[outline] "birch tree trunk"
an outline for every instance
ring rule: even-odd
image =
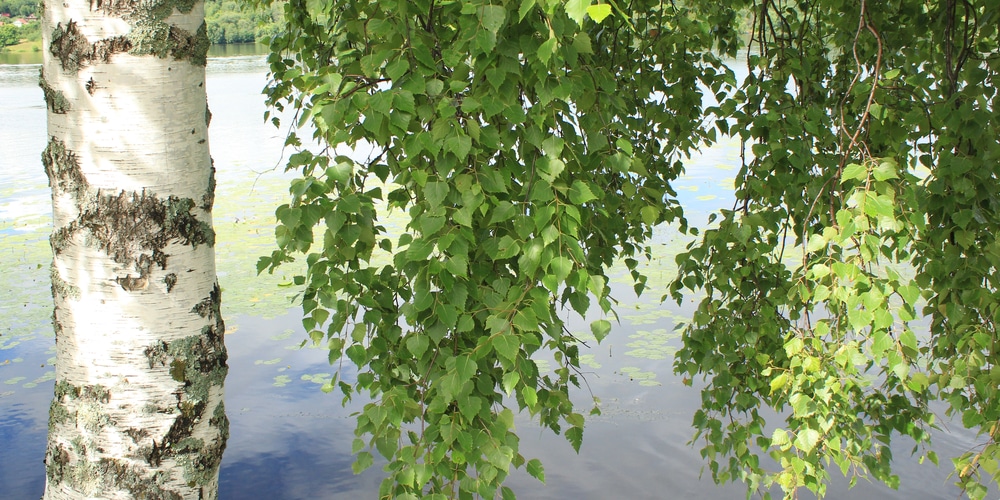
[[[216,498],[218,471],[229,428],[222,401],[227,366],[219,288],[215,272],[211,212],[214,194],[214,174],[207,144],[208,113],[204,83],[207,47],[203,6],[200,0],[62,0],[44,5],[43,30],[46,53],[40,82],[48,108],[49,143],[42,158],[52,191],[54,229],[50,240],[53,252],[52,285],[57,356],[55,393],[50,411],[45,498],[145,498],[149,499]]]

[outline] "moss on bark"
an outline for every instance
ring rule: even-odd
[[[88,184],[80,168],[77,158],[72,152],[67,150],[64,143],[53,136],[42,153],[42,163],[50,185],[56,195],[63,193],[69,193],[77,201],[88,188]]]
[[[59,297],[76,299],[80,297],[80,289],[77,287],[70,284],[63,280],[56,267],[53,265],[50,269],[50,277],[52,285],[52,292],[53,298]]]
[[[99,495],[106,491],[107,485],[115,485],[116,488],[129,494],[130,498],[153,500],[182,500],[183,496],[177,492],[166,490],[167,474],[160,472],[156,472],[150,476],[143,475],[143,470],[130,464],[128,460],[103,458],[97,461],[72,460],[72,456],[86,452],[85,444],[77,442],[70,443],[71,447],[77,449],[69,450],[64,444],[51,442],[46,452],[47,476],[49,482],[54,483],[69,482],[85,493],[92,495]]]

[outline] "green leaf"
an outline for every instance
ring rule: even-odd
[[[431,79],[427,80],[425,88],[426,93],[430,96],[435,96],[440,95],[444,88],[444,81],[437,79]]]
[[[608,335],[611,330],[612,326],[610,322],[602,319],[592,322],[590,326],[591,331],[598,343],[600,343]]]
[[[537,405],[537,394],[536,390],[532,387],[528,386],[524,386],[521,391],[522,396],[526,405],[530,409],[534,409]]]
[[[407,260],[412,261],[422,261],[427,259],[433,250],[434,246],[434,239],[417,238],[410,243],[406,253]]]
[[[821,435],[817,430],[809,428],[801,428],[796,433],[796,438],[794,442],[795,447],[805,453],[810,453],[817,445],[820,439]]]
[[[477,368],[476,362],[470,356],[459,356],[456,360],[455,365],[457,373],[460,379],[465,380],[472,380],[476,374]]]
[[[513,323],[515,327],[522,332],[529,331],[539,331],[539,324],[534,312],[529,309],[523,309],[516,312],[513,319]]]
[[[600,23],[612,13],[612,9],[610,4],[596,4],[588,7],[587,12],[590,16],[596,23]]]
[[[782,389],[787,385],[788,381],[788,374],[783,372],[777,376],[772,379],[770,383],[770,392],[772,395]]]
[[[520,374],[516,372],[508,372],[503,375],[502,380],[502,385],[503,389],[508,396],[512,394],[516,386],[520,380]]]
[[[531,12],[537,4],[537,0],[522,0],[519,9],[519,22],[524,20],[527,14]]]
[[[517,338],[517,337],[512,334],[501,334],[494,337],[492,341],[492,345],[495,351],[503,358],[509,362],[513,363],[516,360],[517,354],[520,348],[520,343]]]
[[[773,432],[770,440],[772,446],[778,447],[779,449],[786,450],[790,448],[791,444],[788,431],[783,429],[777,428]]]
[[[573,265],[571,260],[565,257],[560,256],[558,257],[554,257],[549,263],[549,269],[557,282],[564,282],[572,270]]]
[[[545,483],[545,479],[544,468],[541,462],[537,459],[532,459],[527,462],[526,466],[526,470],[530,475],[538,480],[543,483]]]
[[[880,356],[894,346],[894,342],[891,336],[883,330],[875,331],[872,349],[873,353],[877,356]]]
[[[577,205],[581,205],[590,201],[597,199],[597,197],[591,190],[587,184],[579,180],[575,180],[573,183],[569,192],[569,197],[571,202]]]
[[[386,66],[386,75],[393,80],[397,80],[407,72],[409,68],[409,61],[405,58],[400,58]]]
[[[420,218],[420,231],[425,236],[431,236],[438,232],[445,224],[445,217],[441,216],[424,216]]]
[[[811,253],[818,252],[826,247],[827,243],[827,239],[823,235],[819,234],[811,234],[809,238],[807,246],[807,251]]]
[[[373,463],[373,456],[368,451],[363,451],[358,453],[354,462],[353,462],[351,467],[354,474],[359,474],[364,471],[368,469]]]
[[[568,441],[569,441],[576,452],[579,453],[582,442],[583,436],[583,427],[573,427],[566,430],[565,435]]]
[[[480,12],[480,20],[484,28],[493,33],[497,33],[503,25],[506,19],[506,10],[504,7],[497,5],[485,5]]]
[[[407,350],[417,359],[421,358],[427,350],[429,346],[429,340],[427,336],[418,333],[414,333],[407,338],[406,343]]]
[[[867,175],[867,170],[863,165],[851,163],[845,167],[841,176],[841,183],[854,179],[859,179],[863,180]]]
[[[566,14],[578,24],[578,25],[583,26],[585,17],[589,6],[590,6],[590,0],[567,0],[564,6]]]
[[[655,225],[658,221],[662,210],[658,207],[650,205],[646,205],[640,209],[640,215],[643,223],[649,226]]]
[[[898,177],[896,170],[896,164],[891,161],[884,161],[879,163],[877,167],[873,171],[873,177],[878,181],[884,181],[890,179],[897,179]]]
[[[537,56],[542,62],[542,63],[547,65],[553,54],[555,54],[557,47],[557,38],[551,37],[540,45],[537,52]]]

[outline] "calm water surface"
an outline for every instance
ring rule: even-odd
[[[232,428],[221,472],[222,499],[332,499],[375,498],[380,477],[377,466],[359,477],[350,473],[353,421],[349,416],[362,402],[344,409],[337,394],[322,394],[320,385],[332,372],[323,349],[300,347],[305,336],[289,303],[288,275],[255,277],[256,256],[271,252],[274,207],[285,199],[285,180],[273,167],[281,162],[282,135],[263,121],[261,90],[267,78],[262,55],[240,55],[209,60],[208,89],[212,114],[211,147],[218,171],[218,190],[215,224],[219,234],[217,248],[231,366],[226,386],[226,404]],[[622,323],[602,345],[592,348],[584,358],[590,390],[602,400],[603,415],[589,419],[579,456],[562,437],[555,437],[523,417],[518,422],[524,456],[542,459],[548,481],[544,486],[518,472],[509,484],[525,499],[575,499],[744,498],[742,485],[714,486],[708,475],[699,479],[703,463],[697,450],[686,445],[691,435],[690,418],[701,396],[671,374],[671,355],[679,343],[672,330],[676,320],[683,320],[684,310],[656,303],[674,273],[671,256],[683,243],[665,228],[654,241],[656,257],[647,269],[653,290],[640,300],[632,298],[626,272],[617,271]],[[37,84],[38,65],[0,65],[0,295],[0,455],[0,498],[38,499],[44,486],[44,448],[54,363],[48,273],[49,199],[39,155],[45,145],[45,111]],[[716,147],[694,161],[676,186],[688,210],[701,214],[732,204],[732,179],[739,165],[737,145],[730,143]],[[830,498],[913,499],[955,498],[958,494],[943,470],[908,458],[912,444],[902,443],[895,452],[903,487],[899,492],[863,482],[848,492],[844,480],[832,485]],[[936,441],[942,460],[972,446],[972,436],[953,428],[954,433]],[[590,394],[581,389],[576,398],[583,408],[590,408]],[[586,332],[586,322],[575,322],[573,328]]]

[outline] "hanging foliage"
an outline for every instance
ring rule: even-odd
[[[954,460],[959,484],[974,499],[985,495],[984,479],[998,480],[997,332],[1000,164],[997,82],[1000,8],[989,0],[862,2],[840,0],[691,2],[555,0],[485,1],[290,1],[285,6],[286,32],[271,41],[269,105],[294,110],[296,127],[287,168],[297,171],[290,203],[278,208],[277,251],[259,262],[261,272],[303,256],[303,323],[313,340],[330,346],[330,362],[345,368],[325,388],[371,399],[357,418],[355,471],[372,465],[376,449],[388,461],[382,497],[512,497],[502,483],[512,465],[544,480],[542,465],[520,455],[512,412],[525,410],[579,448],[585,418],[570,400],[571,387],[579,385],[579,349],[585,340],[567,330],[567,317],[597,309],[604,316],[590,325],[597,342],[610,332],[613,313],[606,269],[620,259],[630,267],[638,293],[646,286],[636,267],[655,224],[670,223],[691,234],[671,187],[689,153],[725,134],[741,139],[745,151],[734,208],[713,214],[709,228],[678,257],[679,273],[668,294],[675,299],[704,294],[684,333],[674,368],[689,379],[706,380],[693,425],[716,481],[742,480],[766,496],[777,485],[791,498],[803,486],[822,497],[833,465],[852,478],[871,476],[895,487],[890,442],[907,435],[927,459],[938,461],[929,447],[936,400],[983,436],[984,445]],[[730,69],[741,46],[741,25],[750,31],[744,58],[750,76],[737,84]],[[533,358],[554,357],[556,369],[542,373]],[[385,227],[390,213],[406,221],[401,231]]]
[[[766,490],[777,483],[788,497],[803,486],[822,497],[832,468],[855,480],[868,475],[897,488],[890,445],[899,435],[913,438],[916,454],[938,463],[928,443],[937,418],[930,401],[939,400],[967,427],[982,433],[983,445],[953,460],[958,484],[973,499],[986,494],[982,481],[998,480],[998,423],[1000,417],[998,352],[1000,193],[1000,99],[996,90],[1000,72],[1000,4],[986,0],[864,2],[832,0],[792,2],[754,1],[748,64],[750,75],[728,102],[747,156],[736,181],[737,205],[717,214],[717,224],[677,259],[681,271],[671,290],[676,300],[695,290],[706,294],[683,333],[684,346],[675,358],[677,372],[707,380],[694,424],[716,481],[744,479],[752,489]]]
[[[569,397],[571,387],[580,385],[579,350],[584,341],[566,328],[567,315],[596,309],[605,316],[590,325],[597,342],[611,330],[612,305],[606,269],[624,257],[641,292],[646,281],[635,270],[653,226],[666,221],[687,228],[669,182],[681,174],[683,156],[716,137],[703,102],[734,83],[732,73],[709,48],[721,42],[724,54],[736,49],[735,31],[715,30],[736,18],[727,6],[698,12],[653,0],[623,4],[549,0],[507,1],[290,1],[285,6],[286,33],[271,40],[269,105],[294,108],[299,128],[313,137],[289,136],[288,144],[297,148],[286,166],[301,173],[291,184],[292,202],[276,209],[278,250],[258,263],[262,272],[304,254],[307,270],[294,281],[302,287],[303,325],[314,341],[328,344],[331,362],[343,368],[326,389],[339,388],[349,398],[360,393],[371,400],[357,417],[355,471],[371,466],[375,449],[388,461],[382,497],[514,496],[502,483],[513,464],[543,481],[542,464],[522,457],[513,427],[513,410],[524,410],[580,448],[585,418]],[[400,235],[386,230],[385,220],[391,213],[406,220]],[[554,359],[556,369],[543,373],[533,359],[541,354]]]

